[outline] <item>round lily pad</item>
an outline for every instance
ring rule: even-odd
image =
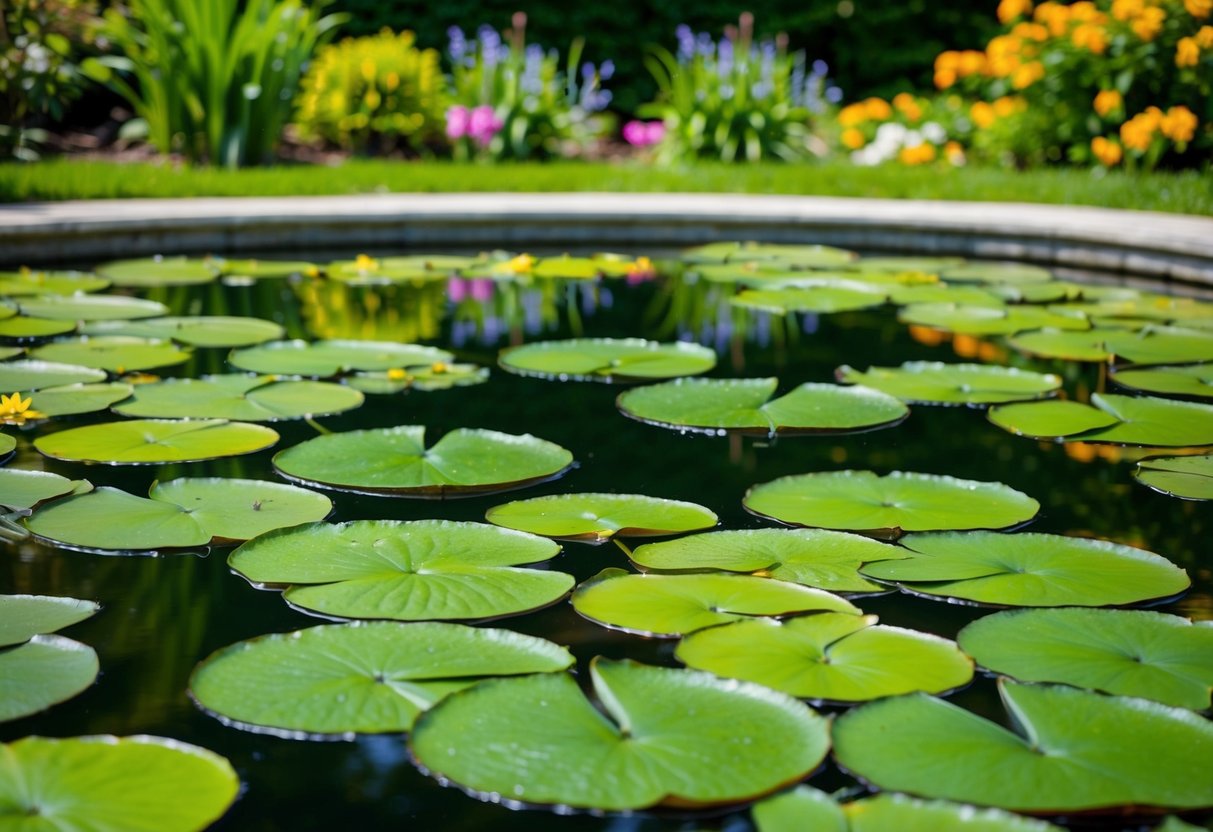
[[[989,262],[972,262],[944,269],[940,276],[944,281],[962,283],[996,283],[1000,284],[1039,283],[1051,281],[1054,276],[1046,269],[1024,263],[991,261]]]
[[[1106,347],[1119,359],[1137,364],[1161,364],[1203,362],[1213,361],[1213,331],[1178,327],[1148,326],[1138,331],[1124,330],[1117,334],[1109,333],[1105,338]]]
[[[123,336],[97,336],[54,342],[31,350],[30,357],[52,362],[64,363],[105,370],[120,374],[177,365],[189,359],[190,353],[179,348],[170,342]]]
[[[937,698],[917,693],[870,703],[840,716],[833,726],[837,762],[856,775],[882,789],[1023,811],[1058,813],[1133,805],[1181,809],[1213,806],[1213,773],[1206,764],[1213,756],[1213,723],[1187,711],[1131,698],[1110,697],[1061,686],[1040,686],[1001,682],[1000,688],[1004,703],[1022,735]]]
[[[742,503],[750,512],[792,525],[862,532],[882,536],[897,536],[903,532],[939,530],[999,529],[1020,525],[1032,519],[1039,510],[1039,502],[1001,483],[980,482],[920,473],[895,472],[882,476],[870,471],[847,470],[788,476],[750,488]]]
[[[395,394],[412,389],[424,392],[429,392],[479,384],[489,380],[489,368],[469,363],[448,364],[444,362],[435,362],[429,366],[422,365],[386,371],[368,372],[358,372],[344,378],[343,383],[366,394]]]
[[[25,395],[32,399],[31,408],[49,417],[55,417],[95,412],[107,409],[112,405],[129,397],[133,389],[132,385],[116,382],[113,383],[81,384],[45,388]]]
[[[923,303],[904,307],[899,314],[899,320],[907,324],[925,326],[950,332],[974,335],[1008,335],[1029,330],[1048,328],[1067,330],[1085,330],[1090,328],[1090,323],[1084,316],[1059,314],[1036,306],[1008,306],[1000,308],[980,305],[970,306],[949,304]]]
[[[1186,572],[1158,554],[1108,541],[1037,533],[1002,534],[994,532],[973,532],[965,534],[930,534],[906,536],[900,543],[911,554],[908,558],[870,563],[861,568],[862,574],[876,579],[895,582],[905,590],[919,595],[1006,606],[1102,606],[1134,604],[1178,595],[1191,585]]]
[[[1053,395],[1062,385],[1062,378],[1052,374],[1043,374],[1006,367],[975,364],[950,364],[939,362],[907,362],[898,367],[871,367],[864,373],[845,365],[835,370],[838,381],[849,384],[859,384],[887,393],[911,404],[979,405],[1039,399]]]
[[[364,400],[361,392],[342,385],[315,381],[278,381],[271,377],[232,374],[204,377],[200,379],[171,379],[137,386],[131,398],[114,408],[115,412],[128,416],[154,418],[226,419],[233,421],[277,421],[340,413],[360,406]]]
[[[1111,379],[1119,385],[1135,390],[1164,395],[1174,395],[1204,398],[1213,398],[1213,362],[1195,365],[1174,367],[1164,366],[1137,369],[1131,367],[1112,372]]]
[[[518,567],[551,559],[560,547],[548,539],[485,524],[432,520],[415,521],[359,521],[336,525],[320,524],[263,535],[241,546],[228,558],[230,567],[256,585],[286,587],[284,599],[295,607],[333,617],[408,620],[481,620],[522,613],[555,603],[572,589],[574,578],[561,572]]]
[[[195,285],[213,282],[219,275],[217,263],[210,258],[164,257],[158,256],[152,258],[115,261],[99,266],[96,272],[117,286],[128,287],[141,287]]]
[[[29,317],[20,315],[0,320],[0,337],[9,339],[24,340],[36,339],[72,333],[77,330],[78,324],[73,320],[63,321]]]
[[[897,273],[914,272],[929,274],[938,274],[947,269],[961,267],[965,262],[963,258],[951,257],[930,257],[901,256],[897,257],[862,257],[853,264],[856,268],[867,271],[876,271]]]
[[[1091,397],[1092,405],[1119,420],[1114,425],[1078,435],[1084,441],[1150,446],[1181,447],[1213,444],[1213,405],[1154,398],[1095,393]]]
[[[328,497],[296,486],[259,480],[214,477],[210,478],[181,478],[166,482],[153,484],[149,493],[150,499],[180,507],[217,542],[248,540],[271,531],[316,522],[324,519],[332,511],[332,504]]]
[[[53,473],[40,471],[3,468],[0,472],[0,505],[11,510],[27,510],[41,502],[71,493],[86,486],[85,482],[72,480]]]
[[[317,627],[240,642],[218,651],[198,665],[190,679],[190,694],[201,707],[227,724],[252,730],[346,738],[358,733],[409,732],[419,714],[446,696],[487,678],[563,671],[575,662],[571,654],[564,648],[549,641],[504,630],[442,623],[361,622]]]
[[[681,255],[682,261],[690,263],[708,263],[762,261],[776,261],[783,265],[801,268],[828,268],[850,264],[859,257],[855,252],[823,245],[795,245],[726,241],[685,249]]]
[[[99,671],[97,655],[92,648],[68,638],[52,635],[35,635],[28,642],[11,649],[0,651],[0,722],[21,718],[37,713],[77,695],[92,685]],[[0,808],[4,803],[0,797]]]
[[[1094,319],[1135,319],[1156,322],[1178,322],[1182,323],[1207,321],[1213,317],[1213,305],[1197,299],[1149,292],[1138,292],[1132,296],[1125,296],[1122,290],[1109,292],[1102,295],[1096,294],[1092,302],[1064,304],[1058,307],[1061,311],[1078,312]]]
[[[869,388],[806,383],[779,397],[772,399],[779,381],[774,378],[759,379],[681,379],[626,391],[617,398],[617,405],[625,415],[642,422],[675,429],[708,432],[733,432],[761,435],[846,432],[868,430],[898,424],[909,415],[909,409],[899,399]]]
[[[195,347],[244,347],[263,343],[281,337],[284,329],[276,323],[258,318],[215,316],[193,316],[189,317],[164,317],[133,321],[112,321],[93,323],[82,329],[85,335],[118,335],[152,339],[168,340]]]
[[[734,306],[782,315],[792,312],[803,312],[827,314],[865,309],[883,305],[887,299],[887,293],[875,287],[869,289],[847,288],[836,286],[815,286],[811,287],[762,290],[746,290],[730,299],[730,303]]]
[[[262,426],[210,419],[189,421],[169,420],[138,420],[104,423],[65,430],[41,437],[34,442],[34,447],[48,457],[79,462],[99,462],[109,464],[151,464],[195,461],[247,454],[270,448],[280,437],[275,431]]]
[[[793,583],[741,575],[702,574],[686,575],[636,574],[609,567],[579,586],[572,596],[572,605],[578,613],[604,626],[650,637],[675,637],[701,629],[757,616],[783,616],[811,611],[833,611],[857,616],[861,612],[846,600],[827,592]]]
[[[594,707],[569,674],[544,674],[488,681],[451,696],[421,716],[410,739],[413,755],[427,771],[487,799],[609,810],[630,810],[665,804],[683,808],[704,807],[750,800],[803,778],[821,762],[829,746],[827,721],[793,698],[756,685],[717,679],[709,674],[595,658],[589,676],[605,714]]]
[[[95,614],[101,607],[95,602],[66,597],[23,595],[0,595],[0,647],[23,643],[35,635],[52,633],[88,618]]]
[[[1115,425],[1119,421],[1115,416],[1085,404],[1069,400],[1036,401],[993,406],[988,413],[988,419],[994,424],[1014,434],[1031,438],[1057,438]]]
[[[304,261],[249,259],[226,259],[212,258],[212,262],[219,268],[227,283],[230,280],[254,280],[266,278],[285,278],[297,275],[315,274],[319,270],[315,263]]]
[[[715,352],[707,348],[686,342],[662,343],[633,338],[625,339],[598,338],[537,342],[503,350],[499,356],[500,367],[520,375],[551,379],[616,383],[657,380],[704,373],[712,369],[716,362]]]
[[[513,435],[487,430],[457,429],[447,434],[427,450],[424,426],[406,425],[393,428],[355,431],[317,437],[275,455],[273,465],[283,475],[292,480],[361,493],[434,498],[493,493],[522,487],[561,476],[572,464],[572,455],[559,445],[528,435]]]
[[[361,256],[354,260],[335,261],[324,267],[325,274],[328,278],[351,285],[386,285],[396,283],[416,283],[443,280],[476,263],[476,258],[447,255],[427,255],[423,254],[398,257],[376,258]]]
[[[0,805],[8,817],[31,819],[17,822],[17,828],[63,830],[67,832],[131,832],[136,829],[163,832],[199,832],[221,817],[238,795],[241,782],[227,760],[203,748],[173,740],[146,736],[124,737],[101,736],[55,739],[33,736],[0,747]]]
[[[835,613],[822,613],[777,621],[766,619],[745,620],[692,633],[680,643],[674,655],[688,666],[726,677],[756,682],[800,698],[823,701],[852,703],[917,691],[940,693],[968,684],[973,675],[973,663],[953,642],[929,634],[877,624],[877,617]]]
[[[16,449],[16,442],[15,438],[7,434],[0,433],[0,461],[7,461],[6,458]]]
[[[260,374],[328,377],[355,371],[385,371],[452,361],[453,357],[450,353],[434,347],[390,342],[332,340],[315,342],[293,341],[274,342],[235,351],[229,357],[229,362],[236,368]]]
[[[819,529],[752,529],[712,532],[639,546],[631,553],[632,561],[646,570],[675,571],[719,570],[744,573],[797,583],[834,592],[859,593],[886,591],[886,587],[863,578],[858,572],[859,566],[866,562],[902,556],[899,548],[859,535]]]
[[[86,272],[70,271],[43,271],[23,270],[18,272],[0,272],[0,296],[11,297],[24,296],[67,295],[94,292],[104,289],[110,285],[108,280]]]
[[[705,529],[716,525],[718,519],[715,513],[695,503],[630,494],[580,493],[547,496],[513,502],[493,507],[486,513],[486,520],[496,525],[554,538],[602,542],[615,537],[645,537],[666,535]]]
[[[78,294],[69,296],[53,295],[19,300],[19,307],[22,314],[29,317],[65,321],[127,320],[167,315],[169,309],[159,302],[119,295]]]
[[[81,383],[91,383],[105,381],[107,376],[104,371],[82,366],[29,359],[0,362],[0,390],[19,391],[34,391],[46,388],[63,386]]]
[[[1155,457],[1141,460],[1133,475],[1141,483],[1157,491],[1173,496],[1194,500],[1213,500],[1213,455]]]
[[[1063,608],[1006,611],[978,619],[965,627],[957,636],[961,647],[986,669],[1027,682],[1055,682],[1112,694],[1139,697],[1194,710],[1208,709],[1213,688],[1213,622],[1194,623],[1182,617],[1147,611]]]
[[[896,286],[889,288],[889,295],[891,302],[900,306],[915,304],[956,304],[968,306],[979,306],[1002,307],[1006,301],[990,290],[973,287],[939,283],[928,283]]]
[[[1110,360],[1114,355],[1107,345],[1108,337],[1117,331],[1101,328],[1095,328],[1085,331],[1068,331],[1056,329],[1044,329],[1020,333],[1009,339],[1008,343],[1016,349],[1028,355],[1074,361],[1102,363]]]

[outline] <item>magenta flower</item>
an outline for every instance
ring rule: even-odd
[[[496,133],[500,131],[504,124],[496,115],[493,108],[487,105],[481,105],[472,110],[470,114],[466,131],[466,135],[473,139],[483,147],[487,147]]]
[[[470,294],[473,299],[479,302],[485,302],[492,298],[494,288],[494,283],[492,279],[486,278],[478,278],[471,281],[471,289]]]
[[[658,144],[665,136],[665,124],[661,121],[645,122],[633,119],[625,124],[622,131],[623,138],[628,144],[638,147],[646,147]]]
[[[470,114],[468,108],[460,105],[455,105],[448,108],[446,115],[446,135],[453,140],[469,134]]]
[[[464,300],[468,294],[468,287],[466,282],[462,279],[458,277],[451,277],[448,282],[447,290],[448,298],[453,302],[458,303]]]

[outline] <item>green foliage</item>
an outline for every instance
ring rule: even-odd
[[[440,69],[439,53],[433,49],[417,49],[413,32],[405,31],[395,34],[386,29],[375,36],[346,39],[319,49],[303,80],[296,123],[305,138],[317,137],[348,150],[388,150],[402,145],[418,151],[441,141],[446,99],[446,80]]]

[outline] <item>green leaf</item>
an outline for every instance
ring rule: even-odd
[[[759,832],[941,832],[1061,832],[1062,827],[997,809],[978,809],[973,806],[942,801],[925,801],[898,794],[880,794],[838,806],[828,795],[807,786],[800,786],[754,805],[753,816]]]
[[[36,635],[20,646],[0,652],[0,722],[17,719],[38,713],[56,704],[72,698],[92,685],[99,671],[97,655],[92,648],[67,638],[53,635]],[[0,802],[0,817],[3,817],[3,804]]]
[[[104,383],[100,384],[78,384],[56,387],[50,387],[24,394],[32,400],[31,408],[50,417],[55,417],[95,412],[107,409],[115,403],[128,399],[133,389],[132,385],[121,383]]]
[[[1157,491],[1173,496],[1194,500],[1213,500],[1213,455],[1196,456],[1155,457],[1140,461],[1133,475],[1139,482]]]
[[[837,286],[816,286],[812,287],[762,290],[745,290],[730,299],[730,304],[737,307],[783,315],[792,312],[806,312],[827,314],[865,309],[883,305],[887,299],[887,293],[878,287],[866,288],[845,288]]]
[[[112,282],[114,286],[131,287],[181,286],[205,284],[215,280],[219,275],[217,263],[210,258],[158,257],[117,261],[105,264],[97,268],[97,273]]]
[[[47,361],[64,363],[108,371],[120,374],[177,365],[189,359],[191,353],[180,349],[170,342],[122,336],[97,336],[53,342],[30,351],[31,357]]]
[[[863,532],[879,536],[898,536],[903,532],[941,530],[997,529],[1019,525],[1032,519],[1039,510],[1039,502],[1001,483],[980,482],[928,474],[895,472],[882,476],[870,471],[845,470],[788,476],[750,488],[742,502],[748,511],[793,525]]]
[[[1213,771],[1206,762],[1213,757],[1213,723],[1186,711],[1135,699],[1103,696],[1066,687],[1020,685],[1003,681],[1000,685],[1004,704],[1023,733],[1023,737],[945,701],[918,693],[867,704],[838,717],[834,726],[835,755],[840,765],[878,788],[1016,810],[1051,814],[1131,805],[1176,808],[1195,808],[1213,805]]]
[[[847,820],[840,806],[826,793],[806,785],[801,785],[762,800],[754,805],[751,815],[758,832],[840,832],[848,832]]]
[[[489,380],[489,368],[469,363],[448,364],[436,361],[433,365],[411,367],[406,371],[401,369],[381,372],[360,372],[346,377],[342,382],[366,394],[394,394],[413,389],[424,392],[429,392],[479,384]]]
[[[989,290],[948,284],[932,284],[928,283],[890,287],[890,301],[896,305],[903,306],[914,304],[944,304],[974,306],[986,306],[1000,308],[1005,304],[1005,300]]]
[[[0,272],[0,296],[8,297],[54,295],[71,295],[77,293],[89,293],[104,289],[110,285],[108,280],[86,272],[68,271],[23,271],[17,272]]]
[[[487,678],[563,671],[575,662],[568,650],[545,640],[505,630],[439,623],[374,622],[323,626],[244,641],[219,650],[198,665],[190,679],[190,693],[202,708],[229,725],[258,731],[305,732],[311,739],[318,736],[347,738],[356,733],[408,732],[419,714],[448,695]]]
[[[1046,401],[1008,404],[992,407],[988,412],[989,421],[1011,433],[1031,438],[1046,439],[1058,438],[1114,425],[1120,421],[1114,416],[1085,404],[1069,400]]]
[[[1041,283],[1050,281],[1054,278],[1047,269],[1018,262],[972,262],[944,269],[939,277],[946,281],[956,283],[993,283],[1002,284]]]
[[[0,648],[25,642],[35,635],[50,634],[91,617],[100,609],[100,605],[94,602],[65,597],[22,595],[0,595]]]
[[[169,379],[155,383],[137,385],[130,399],[114,408],[115,412],[128,416],[158,418],[203,418],[258,422],[296,419],[339,413],[359,407],[364,399],[361,392],[339,384],[313,381],[277,381],[270,377],[233,374],[204,377],[200,379]]]
[[[236,368],[260,374],[329,377],[354,371],[384,371],[430,365],[436,362],[449,362],[454,358],[450,353],[434,347],[390,342],[329,340],[309,343],[302,341],[280,341],[234,351],[229,357],[229,363]]]
[[[715,513],[695,503],[630,494],[580,493],[547,496],[512,502],[490,508],[485,518],[495,525],[559,539],[583,540],[598,543],[617,537],[645,537],[667,535],[713,527],[719,521]]]
[[[550,379],[615,383],[657,380],[704,373],[712,369],[716,362],[715,352],[707,348],[686,342],[660,343],[634,338],[620,339],[599,338],[537,342],[503,350],[498,357],[502,369],[521,375]]]
[[[62,321],[22,316],[8,318],[0,321],[0,337],[11,339],[24,340],[43,338],[71,333],[77,331],[77,323],[73,320]]]
[[[665,804],[685,808],[704,807],[750,800],[805,777],[821,762],[829,746],[827,721],[792,698],[759,686],[720,680],[708,674],[595,658],[589,675],[606,715],[595,709],[568,674],[548,674],[488,681],[449,697],[420,718],[411,737],[412,754],[428,772],[483,797],[604,810],[629,810]]]
[[[279,435],[271,429],[255,425],[217,420],[133,420],[98,424],[61,431],[35,439],[34,447],[48,457],[70,461],[115,464],[151,464],[196,461],[253,453],[270,447],[278,441]]]
[[[1122,331],[1117,334],[1110,333],[1104,338],[1107,347],[1117,358],[1137,364],[1158,364],[1204,362],[1213,361],[1213,332],[1196,329],[1173,327],[1149,326],[1139,331]]]
[[[853,265],[860,270],[899,273],[906,273],[939,274],[947,269],[954,269],[964,265],[965,261],[961,258],[953,257],[940,257],[903,256],[899,257],[861,257]]]
[[[1096,298],[1095,302],[1058,305],[1057,309],[1063,313],[1076,312],[1092,318],[1110,319],[1141,319],[1158,322],[1199,322],[1213,318],[1213,305],[1197,299],[1149,292],[1140,292],[1134,297],[1124,297],[1113,294]]]
[[[294,606],[328,616],[404,620],[480,620],[522,613],[555,603],[573,587],[573,577],[560,572],[517,567],[554,558],[560,547],[548,539],[483,524],[433,520],[413,521],[360,521],[334,525],[320,524],[263,535],[239,547],[229,558],[230,567],[256,585],[286,586],[285,599]]]
[[[1043,374],[1007,367],[972,364],[950,364],[939,362],[907,362],[898,367],[872,367],[863,373],[844,364],[835,371],[838,381],[849,384],[860,384],[889,394],[911,404],[959,404],[978,405],[1039,399],[1053,395],[1062,385],[1061,377],[1051,374]]]
[[[722,263],[726,262],[741,263],[749,261],[773,261],[783,267],[810,268],[828,268],[850,264],[857,259],[856,253],[847,250],[818,245],[786,245],[751,242],[736,242],[730,241],[709,244],[687,249],[682,252],[681,259],[688,263]]]
[[[11,391],[34,391],[46,388],[105,381],[107,377],[104,371],[80,366],[37,360],[24,359],[0,363],[0,390]]]
[[[213,316],[155,318],[138,321],[118,321],[100,322],[88,325],[82,330],[85,335],[129,336],[142,338],[168,340],[194,347],[242,347],[259,344],[281,337],[284,329],[276,323],[258,318]]]
[[[425,426],[405,425],[394,428],[354,431],[317,437],[277,454],[272,463],[285,477],[307,483],[362,493],[425,497],[438,497],[493,493],[518,488],[559,477],[573,464],[572,454],[560,446],[529,435],[512,435],[487,430],[457,429],[447,434],[428,449],[424,446]]]
[[[326,496],[291,485],[267,481],[216,477],[212,478],[180,478],[164,483],[153,483],[149,499],[181,507],[215,541],[245,541],[274,530],[316,522],[324,519],[332,511],[332,503]]]
[[[1117,418],[1118,423],[1109,427],[1085,433],[1075,437],[1085,441],[1152,446],[1181,447],[1213,444],[1213,405],[1176,401],[1158,398],[1094,393],[1091,397],[1092,403],[1101,410]]]
[[[315,263],[305,261],[212,258],[212,263],[219,268],[227,283],[241,279],[253,280],[267,278],[285,278],[297,275],[307,275],[318,271]]]
[[[0,472],[0,505],[11,510],[26,510],[43,501],[68,494],[88,485],[82,481],[71,480],[53,473],[40,471],[3,468]]]
[[[1213,364],[1207,363],[1188,366],[1161,366],[1142,369],[1127,368],[1112,372],[1111,378],[1118,385],[1135,390],[1164,395],[1173,395],[1206,398],[1213,398]]]
[[[1008,343],[1014,348],[1028,355],[1074,361],[1101,363],[1111,360],[1113,355],[1108,346],[1108,337],[1120,332],[1101,328],[1097,328],[1085,331],[1066,331],[1055,329],[1044,329],[1028,332],[1023,332],[1009,339]]]
[[[18,303],[21,313],[27,317],[64,321],[126,320],[166,315],[169,311],[166,306],[158,302],[119,295],[77,294],[68,296],[50,295],[37,298],[22,299]]]
[[[899,320],[906,324],[924,326],[951,332],[974,335],[1010,335],[1028,330],[1048,328],[1068,330],[1088,330],[1091,324],[1085,317],[1078,315],[1061,315],[1035,306],[1009,306],[1000,308],[978,305],[971,306],[936,303],[923,303],[904,307],[899,314]]]

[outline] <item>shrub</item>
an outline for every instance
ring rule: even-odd
[[[386,30],[373,37],[349,38],[319,49],[303,80],[296,123],[305,138],[320,138],[346,149],[383,151],[403,145],[418,151],[441,141],[446,103],[446,80],[440,68],[440,56],[435,49],[416,49],[414,33],[405,31],[395,34]]]

